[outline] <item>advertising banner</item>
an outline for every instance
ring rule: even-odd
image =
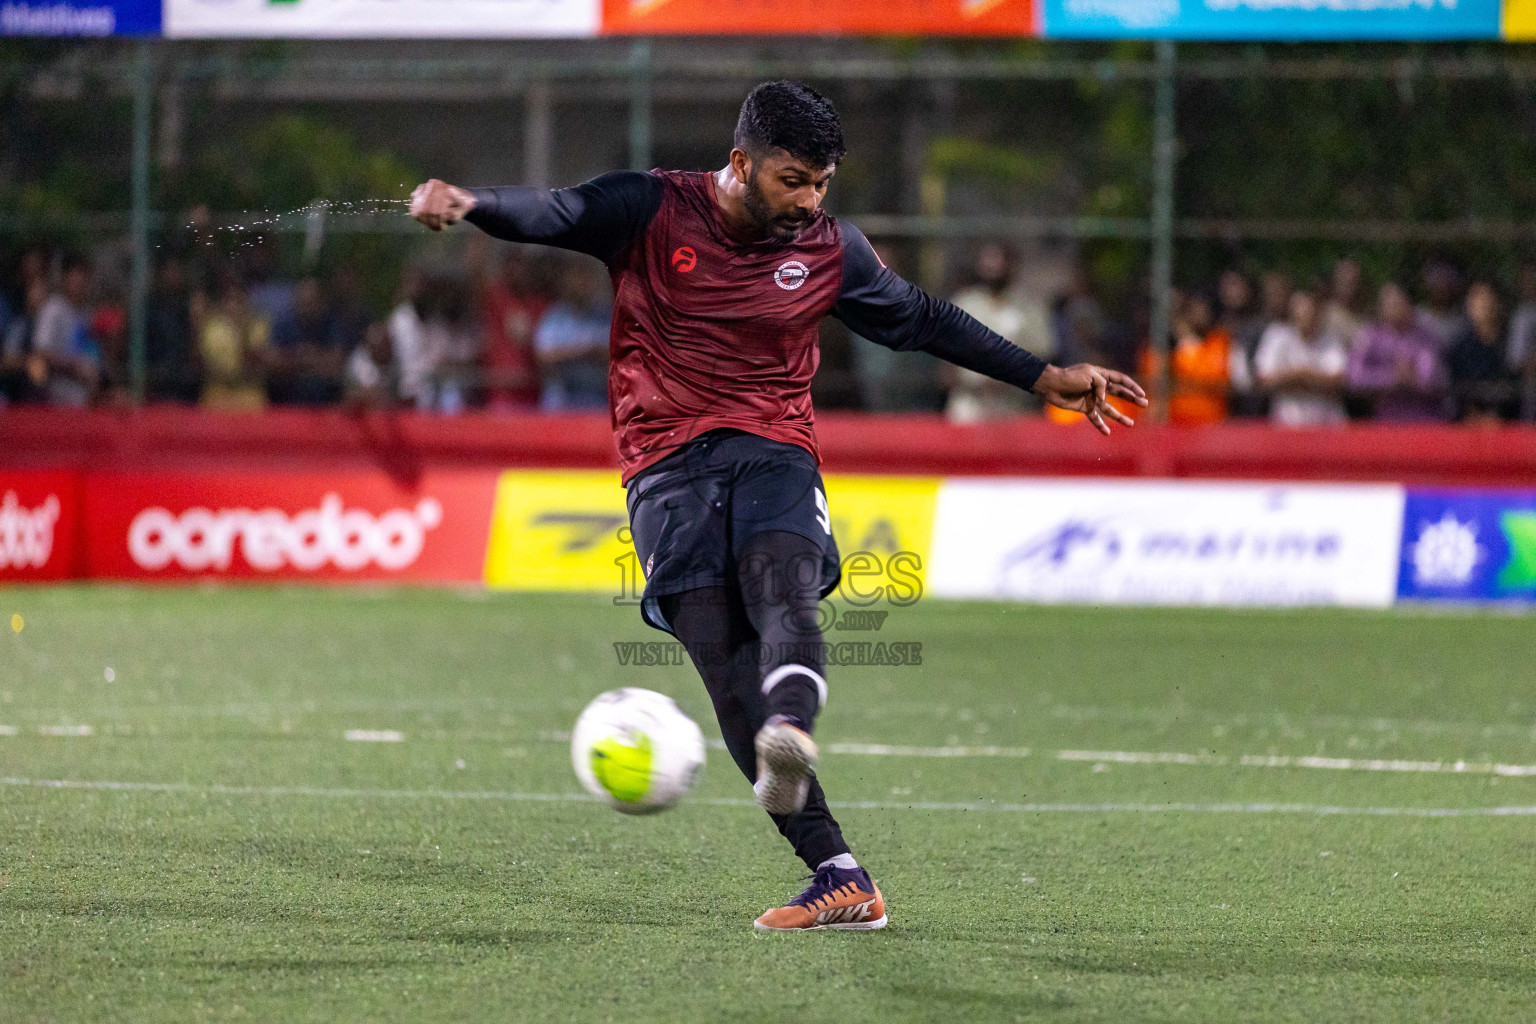
[[[59,580],[77,577],[81,569],[80,533],[82,520],[79,476],[71,471],[0,471],[0,583]]]
[[[984,35],[1029,36],[1038,34],[1033,0],[799,0],[603,0],[602,23],[604,33],[651,34],[754,34],[813,35],[832,34],[972,36]]]
[[[1502,23],[1502,34],[1505,39],[1512,41],[1527,41],[1536,40],[1536,0],[1504,0]]]
[[[1344,605],[1385,608],[1394,599],[1404,498],[1401,487],[1219,483],[948,480],[940,489],[928,581],[935,597],[1011,599],[1050,603],[1228,606]]]
[[[80,36],[155,35],[161,31],[162,0],[4,0],[0,0],[0,36]]]
[[[92,474],[86,479],[86,572],[95,578],[179,582],[195,580],[265,581],[479,583],[482,577],[495,476],[492,472],[430,472],[408,487],[383,474],[362,471],[350,473],[302,473]]]
[[[1141,38],[1321,40],[1378,39],[1421,40],[1498,37],[1502,0],[1042,0],[1043,34],[1048,38]]]
[[[1490,602],[1495,601],[1536,602],[1536,491],[1413,490],[1409,490],[1405,510],[1398,596],[1411,600]]]
[[[500,474],[485,566],[485,581],[492,589],[532,591],[583,591],[611,594],[621,602],[637,602],[645,582],[629,530],[625,493],[613,471],[547,471],[515,470]],[[907,590],[921,587],[932,534],[938,478],[833,475],[825,477],[832,530],[845,561],[857,552],[871,556],[859,562],[860,585],[865,592],[894,583]]]
[[[165,0],[165,35],[175,37],[404,38],[488,38],[583,37],[595,35],[599,27],[599,0]]]

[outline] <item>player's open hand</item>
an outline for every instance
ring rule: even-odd
[[[1106,420],[1112,420],[1124,426],[1134,426],[1134,421],[1108,402],[1109,395],[1116,397],[1145,408],[1149,402],[1142,387],[1127,374],[1083,362],[1066,368],[1047,366],[1032,390],[1052,406],[1083,413],[1099,432],[1107,436],[1112,432]]]
[[[457,222],[474,209],[476,204],[473,194],[469,190],[454,186],[437,179],[432,179],[414,188],[410,202],[410,216],[434,231],[441,231],[447,226]]]

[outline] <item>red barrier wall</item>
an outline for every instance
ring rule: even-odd
[[[1195,429],[1143,425],[1103,439],[1085,425],[1061,426],[1030,418],[983,426],[954,426],[935,416],[821,415],[818,429],[828,470],[959,475],[1124,476],[1405,482],[1409,484],[1524,487],[1536,486],[1536,427],[1475,428],[1362,425],[1326,430],[1281,430],[1262,423],[1235,423]],[[401,414],[277,411],[256,415],[219,415],[184,409],[74,412],[24,408],[0,411],[0,469],[51,467],[135,470],[203,470],[220,467],[303,469],[381,469],[403,487],[414,487],[427,468],[612,467],[617,465],[606,415],[441,417]]]

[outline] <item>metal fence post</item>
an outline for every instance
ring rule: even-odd
[[[649,40],[639,39],[632,44],[630,58],[629,155],[629,167],[635,170],[649,170],[652,162],[652,75],[651,44]]]
[[[131,182],[132,204],[130,225],[131,247],[131,270],[129,324],[129,384],[133,404],[137,407],[145,404],[147,387],[147,296],[149,284],[149,188],[152,87],[152,41],[142,38],[137,45],[133,97],[133,132]]]
[[[1155,82],[1153,166],[1150,342],[1157,357],[1157,372],[1150,384],[1166,401],[1170,379],[1171,296],[1174,258],[1174,184],[1177,159],[1176,114],[1175,43],[1169,39],[1156,42],[1156,78]],[[1161,414],[1166,418],[1167,405],[1165,400]]]

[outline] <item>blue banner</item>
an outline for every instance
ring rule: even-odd
[[[162,21],[161,0],[14,0],[0,0],[0,36],[79,36],[156,35],[160,33]]]
[[[1405,508],[1402,555],[1398,585],[1398,597],[1420,600],[1536,602],[1536,492],[1429,490],[1409,490]]]
[[[1501,0],[1042,0],[1043,34],[1046,38],[1160,38],[1226,40],[1253,39],[1288,40],[1424,40],[1499,37]]]

